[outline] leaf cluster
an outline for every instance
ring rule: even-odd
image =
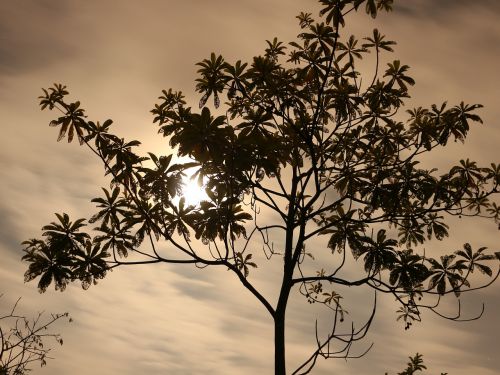
[[[345,315],[336,286],[366,286],[378,293],[392,294],[399,306],[398,317],[408,327],[415,321],[420,321],[422,308],[437,312],[436,305],[420,302],[425,297],[439,300],[446,294],[459,298],[462,292],[474,290],[469,275],[478,270],[493,282],[498,276],[491,265],[500,261],[500,253],[488,254],[484,246],[475,251],[466,243],[462,249],[435,258],[423,249],[426,243],[434,244],[448,238],[450,216],[484,218],[500,224],[500,208],[495,200],[500,182],[500,165],[485,167],[468,158],[445,170],[423,167],[422,158],[452,141],[465,141],[472,126],[481,123],[480,104],[434,105],[406,110],[405,103],[415,82],[408,65],[391,57],[396,44],[377,29],[361,39],[347,32],[346,18],[351,12],[362,11],[373,17],[392,8],[393,0],[322,0],[319,20],[304,11],[298,17],[300,32],[289,44],[274,38],[267,40],[263,53],[246,62],[231,63],[215,53],[197,64],[196,90],[200,95],[199,108],[190,108],[179,90],[165,89],[151,112],[159,133],[167,139],[175,154],[141,156],[137,151],[140,141],[127,141],[112,133],[112,121],[88,122],[79,102],[69,102],[66,87],[56,84],[41,95],[41,109],[58,109],[64,114],[50,124],[59,127],[58,141],[67,135],[69,143],[75,136],[100,159],[111,180],[109,189],[103,189],[104,197],[94,199],[98,210],[88,222],[97,223],[93,236],[82,231],[84,220],[71,223],[66,215],[58,215],[60,223],[45,227],[44,240],[26,241],[27,281],[40,277],[39,287],[42,292],[53,281],[61,291],[69,281],[82,280],[84,287],[105,275],[108,268],[124,264],[149,263],[186,263],[200,266],[221,265],[234,272],[243,285],[264,305],[274,318],[285,310],[289,294],[296,285],[309,302],[320,303],[333,311],[335,323]],[[260,263],[254,250],[256,242],[267,259],[280,255],[283,273],[280,297],[275,307],[249,282],[249,271]],[[207,198],[195,205],[187,205],[182,188],[188,170],[195,170],[193,177],[205,191]],[[354,279],[339,276],[348,256],[360,264],[362,277]],[[337,337],[348,351],[352,342],[332,333],[310,359],[312,364],[320,354],[328,358],[339,353],[323,353],[324,346]],[[316,256],[330,253],[332,262],[320,265],[318,273],[306,274],[307,265],[315,266]],[[360,67],[363,59],[373,60],[373,71],[362,73]],[[324,236],[325,247],[315,245],[306,253],[306,245]],[[263,216],[273,217],[271,223],[259,224]],[[362,338],[372,319],[359,331]],[[273,237],[281,246],[275,250]],[[124,260],[131,253],[134,260]]]
[[[56,214],[58,221],[42,227],[44,240],[33,239],[23,242],[24,250],[23,260],[30,263],[28,269],[25,273],[25,283],[39,277],[38,288],[43,293],[53,281],[56,289],[63,291],[69,282],[80,279],[84,289],[88,288],[92,283],[96,284],[97,280],[105,277],[108,269],[106,259],[109,255],[105,249],[101,249],[99,244],[92,244],[89,234],[79,230],[85,226],[83,218],[71,223],[68,214]]]

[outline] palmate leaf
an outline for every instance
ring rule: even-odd
[[[413,375],[418,371],[422,371],[427,369],[427,368],[423,363],[422,355],[418,353],[413,357],[409,357],[410,360],[407,365],[408,366],[406,370],[402,372],[398,373],[398,375]]]
[[[174,212],[173,214],[168,212],[166,214],[166,218],[168,222],[167,231],[170,235],[177,231],[177,234],[184,237],[188,241],[189,241],[191,233],[189,228],[194,225],[195,215],[195,205],[186,205],[185,197],[181,197],[179,201],[178,205],[173,207]]]
[[[393,0],[320,0],[320,3],[325,7],[320,10],[320,16],[326,16],[326,22],[336,27],[340,25],[344,27],[345,23],[344,15],[351,9],[357,10],[365,2],[365,12],[373,18],[376,18],[378,11],[383,10],[388,11],[392,10]]]
[[[364,254],[364,267],[366,272],[369,273],[375,274],[379,273],[382,269],[392,267],[392,266],[396,260],[396,253],[395,248],[398,244],[397,240],[391,239],[387,239],[386,234],[386,230],[382,229],[378,231],[375,241],[369,237],[363,237],[359,238],[359,248],[357,252],[360,256]]]
[[[121,228],[102,226],[95,228],[96,231],[102,233],[94,237],[94,244],[101,246],[102,252],[107,252],[110,250],[117,253],[119,257],[123,257],[124,258],[128,257],[128,253],[134,249],[135,242],[135,238],[131,235],[129,230],[125,227]]]
[[[105,175],[113,175],[111,185],[117,186],[121,185],[125,187],[125,191],[136,191],[139,177],[136,172],[141,166],[143,161],[147,160],[147,157],[142,157],[134,153],[133,148],[138,146],[142,143],[136,140],[133,140],[128,142],[121,138],[117,142],[107,145],[105,149],[101,149],[101,153],[106,162],[106,170]]]
[[[322,295],[324,298],[323,303],[328,305],[332,305],[335,310],[340,316],[340,317],[339,321],[343,323],[345,314],[350,314],[347,310],[346,311],[340,302],[340,301],[343,297],[339,294],[334,291],[330,291],[332,292],[323,292]]]
[[[279,55],[285,55],[286,47],[286,46],[275,37],[272,42],[268,40],[266,40],[266,42],[268,46],[265,50],[266,57],[276,60],[278,59]]]
[[[478,167],[476,162],[472,161],[467,158],[466,160],[460,159],[460,165],[451,168],[449,174],[453,179],[451,180],[458,184],[462,184],[465,188],[466,186],[467,192],[473,192],[477,191],[479,186],[480,182],[483,178],[482,170]]]
[[[109,133],[113,121],[109,119],[103,122],[102,125],[98,120],[97,122],[89,121],[86,123],[88,134],[84,138],[85,142],[88,142],[94,139],[94,143],[97,148],[102,152],[109,148],[111,144],[116,144],[120,139],[116,135]]]
[[[246,233],[246,229],[242,224],[246,221],[254,219],[249,213],[243,211],[243,208],[239,205],[231,205],[227,213],[227,218],[230,223],[230,231],[233,238],[234,236],[238,237],[242,236],[247,239]]]
[[[480,193],[475,196],[465,199],[465,201],[467,205],[467,210],[472,211],[477,214],[482,214],[482,210],[484,209],[488,209],[490,206],[490,201],[487,195],[483,193]]]
[[[210,59],[206,59],[196,65],[200,66],[197,72],[201,75],[201,78],[196,79],[197,84],[195,89],[199,92],[204,94],[200,101],[199,106],[200,109],[204,107],[209,97],[213,94],[214,96],[214,104],[215,108],[218,108],[220,104],[220,100],[217,94],[222,92],[225,84],[230,78],[225,74],[225,69],[227,65],[221,55],[217,56],[212,52]]]
[[[187,122],[179,123],[175,131],[170,140],[170,144],[174,147],[179,146],[178,152],[179,156],[189,156],[195,160],[200,162],[204,162],[211,158],[224,158],[222,153],[227,143],[228,139],[234,131],[227,125],[225,116],[219,116],[214,118],[211,114],[209,109],[205,107],[200,114],[190,114]]]
[[[56,120],[51,121],[49,125],[55,127],[60,126],[60,128],[57,140],[58,141],[62,140],[68,134],[68,143],[71,143],[76,132],[80,144],[84,144],[84,130],[89,129],[84,119],[84,110],[80,108],[80,102],[76,101],[78,102],[71,103],[66,106],[66,111],[65,115],[60,117]]]
[[[111,255],[104,250],[101,250],[99,242],[93,245],[91,241],[87,241],[83,249],[76,252],[74,268],[73,273],[73,277],[80,280],[82,284],[82,288],[85,290],[89,288],[92,284],[96,285],[98,279],[103,279],[108,271],[108,267],[106,259]]]
[[[94,198],[90,201],[97,203],[97,207],[101,209],[100,211],[95,214],[89,219],[89,223],[94,223],[101,219],[102,225],[106,226],[111,225],[119,225],[121,219],[127,215],[128,211],[127,207],[128,207],[126,200],[122,198],[118,199],[120,192],[120,188],[115,187],[110,194],[106,188],[102,188],[106,198]]]
[[[235,263],[238,269],[243,271],[243,274],[246,279],[249,275],[249,267],[258,268],[257,264],[251,261],[252,257],[252,254],[248,254],[244,256],[242,252],[237,252],[236,255],[235,259]]]
[[[237,93],[245,94],[247,91],[247,87],[249,87],[250,83],[248,79],[248,74],[245,70],[248,65],[247,63],[242,63],[239,59],[234,65],[226,64],[225,71],[230,77],[228,80],[230,86],[227,92],[228,99],[232,99],[236,97]]]
[[[256,110],[250,108],[247,113],[243,117],[244,121],[239,124],[234,128],[241,131],[238,138],[243,139],[255,137],[255,140],[260,140],[258,141],[263,142],[267,139],[272,136],[273,131],[276,129],[276,125],[272,122],[273,116],[271,112],[267,111],[260,107]]]
[[[454,107],[448,110],[441,116],[439,125],[441,132],[439,143],[445,145],[449,137],[453,136],[455,140],[458,140],[464,142],[470,128],[470,121],[482,123],[482,119],[476,114],[471,112],[482,107],[483,106],[478,104],[472,105],[468,105],[461,102],[460,105]]]
[[[257,87],[262,89],[268,87],[272,90],[278,90],[279,86],[278,85],[284,83],[279,79],[278,72],[278,63],[272,59],[264,56],[257,56],[253,58],[252,64],[248,72],[248,76],[252,81],[253,85],[257,86]]]
[[[82,244],[91,237],[86,233],[79,230],[85,226],[85,219],[79,219],[74,222],[70,222],[69,216],[65,213],[61,214],[55,213],[60,223],[52,222],[48,225],[42,227],[43,232],[42,236],[46,237],[49,244],[60,252],[68,252],[80,244]]]
[[[320,10],[320,16],[326,15],[326,24],[332,24],[335,28],[339,25],[345,26],[345,21],[342,12],[347,2],[343,1],[333,0],[320,0],[320,3],[325,7]],[[358,3],[361,1],[357,1]]]
[[[419,255],[414,253],[412,249],[407,249],[409,250],[397,251],[397,255],[396,260],[390,271],[389,280],[390,284],[410,292],[414,292],[424,279],[425,280],[428,276],[428,269],[425,264],[421,263],[423,258]]]
[[[366,0],[366,13],[369,14],[372,18],[376,18],[377,14],[377,5],[376,0]]]
[[[429,240],[433,237],[439,240],[443,240],[445,236],[448,237],[448,232],[449,226],[443,221],[443,217],[441,217],[434,213],[429,215],[427,222],[426,220],[427,230],[427,237]]]
[[[59,84],[54,84],[54,87],[52,87],[47,90],[42,88],[44,95],[39,96],[41,111],[48,107],[51,111],[56,104],[60,102],[64,97],[70,93],[66,90],[66,86]]]
[[[300,12],[301,13],[297,16],[296,17],[299,21],[299,26],[303,29],[311,25],[314,21],[311,17],[312,13]]]
[[[428,289],[432,289],[436,288],[439,295],[444,295],[447,291],[447,283],[449,284],[457,297],[460,295],[460,290],[463,285],[470,286],[469,282],[462,276],[464,268],[461,264],[455,262],[456,255],[445,255],[440,257],[440,262],[431,258],[426,259],[431,265],[429,271],[430,277]]]
[[[497,202],[492,202],[490,206],[486,209],[487,213],[494,219],[496,223],[499,223],[500,221],[500,206],[495,203]]]
[[[46,231],[43,235],[66,234],[75,233],[81,228],[85,226],[85,219],[77,219],[74,223],[69,220],[69,215],[65,213],[61,214],[55,213],[55,214],[59,221],[59,223],[54,222],[41,228]]]
[[[487,177],[493,179],[494,182],[497,186],[500,185],[500,164],[491,163],[490,165],[491,167],[486,169],[487,175]]]
[[[141,167],[139,170],[142,174],[141,185],[144,194],[151,196],[157,201],[165,205],[178,195],[182,194],[183,188],[183,178],[187,175],[183,172],[187,169],[199,166],[199,163],[193,162],[177,164],[171,164],[173,156],[172,154],[158,157],[150,152],[149,154],[150,158],[154,164],[154,168]]]
[[[309,26],[309,30],[299,35],[299,37],[309,43],[309,48],[314,49],[319,45],[324,54],[328,57],[331,53],[331,49],[335,46],[338,35],[331,26],[327,25],[323,23],[318,23]]]
[[[408,221],[398,228],[398,236],[400,239],[399,244],[406,244],[407,248],[413,245],[418,245],[424,243],[425,239],[424,228],[425,227],[424,223],[420,223],[416,221]]]
[[[61,249],[53,245],[40,240],[34,240],[23,243],[27,246],[24,250],[25,255],[21,258],[29,263],[28,268],[24,275],[25,282],[28,282],[40,276],[38,284],[38,289],[40,293],[45,292],[48,286],[54,281],[56,290],[64,291],[67,284],[73,279],[72,269],[73,263],[70,252],[65,251],[61,251]]]
[[[370,37],[363,38],[368,41],[361,46],[364,48],[374,48],[378,51],[379,50],[384,50],[389,52],[393,52],[393,50],[392,46],[396,44],[394,41],[389,41],[385,40],[385,35],[383,35],[377,30],[379,29],[374,29],[373,31],[373,35]]]
[[[396,60],[388,64],[388,68],[385,73],[383,77],[390,77],[390,81],[389,84],[397,83],[402,90],[407,91],[408,89],[407,84],[413,86],[415,83],[414,79],[405,74],[408,71],[409,67],[408,65],[401,65],[400,60]]]
[[[140,246],[146,236],[153,235],[158,241],[161,235],[158,223],[162,221],[162,207],[161,203],[156,203],[145,198],[140,200],[136,200],[132,203],[130,205],[131,212],[122,220],[123,224],[123,227],[118,229],[122,234],[120,236],[122,241],[120,246],[124,249],[128,249],[132,250]]]
[[[211,200],[204,201],[200,202],[200,206],[198,210],[193,213],[190,219],[195,230],[195,235],[197,239],[201,239],[205,243],[212,241],[216,238],[225,239],[227,235],[233,240],[241,236],[246,237],[246,230],[244,226],[244,222],[253,219],[252,215],[244,211],[241,205],[237,204],[235,199],[226,199],[221,196],[217,196],[211,190],[206,190],[207,194]]]
[[[159,126],[170,121],[177,117],[177,111],[179,111],[183,108],[186,103],[185,98],[181,91],[173,91],[171,88],[167,90],[162,90],[162,94],[159,98],[162,102],[159,104],[155,104],[155,108],[150,111],[154,116],[153,123],[159,122]]]
[[[332,222],[336,225],[331,229],[322,230],[321,234],[331,234],[329,241],[327,246],[331,249],[340,253],[345,250],[345,245],[348,243],[355,259],[358,259],[363,253],[363,243],[361,240],[365,227],[363,223],[350,222],[350,218],[355,214],[355,210],[351,210],[346,213],[340,205],[337,210],[337,214],[329,218],[328,217],[328,222]],[[323,224],[321,221],[317,224]]]
[[[394,0],[377,0],[377,9],[379,10],[383,10],[388,12],[393,10],[393,4]]]
[[[473,273],[476,268],[482,273],[492,277],[492,272],[491,268],[479,262],[495,260],[495,256],[491,254],[485,254],[484,251],[488,248],[484,247],[479,248],[477,251],[473,252],[471,245],[468,243],[463,244],[463,250],[457,250],[455,254],[463,259],[457,260],[456,265]]]
[[[367,49],[363,47],[357,47],[358,41],[353,34],[351,35],[346,43],[338,43],[338,49],[343,52],[340,53],[337,58],[339,62],[344,56],[348,56],[351,63],[352,64],[355,59],[362,59],[362,54],[367,52]]]

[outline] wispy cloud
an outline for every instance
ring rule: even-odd
[[[57,359],[36,373],[62,375],[113,374],[242,374],[269,373],[272,366],[272,323],[266,312],[226,270],[200,270],[193,267],[131,267],[110,273],[108,278],[84,292],[77,285],[62,294],[51,291],[39,296],[33,283],[24,285],[19,242],[40,233],[39,228],[53,219],[53,212],[69,211],[74,218],[87,215],[93,209],[89,199],[100,194],[98,186],[107,184],[97,161],[76,145],[55,144],[56,133],[46,126],[54,114],[40,113],[34,100],[42,88],[57,80],[69,85],[73,98],[81,100],[91,119],[114,118],[118,133],[145,141],[144,151],[170,152],[166,141],[157,138],[148,112],[162,88],[172,87],[184,90],[193,106],[198,100],[194,93],[195,63],[214,51],[222,53],[230,61],[262,53],[267,39],[291,40],[298,32],[294,16],[316,2],[292,1],[150,1],[145,5],[129,2],[23,0],[0,2],[0,177],[0,255],[0,287],[7,297],[0,299],[1,309],[22,295],[26,311],[69,311],[76,322],[61,328],[66,344],[53,353]],[[500,53],[499,1],[414,0],[397,2],[396,12],[373,22],[360,17],[355,29],[366,34],[375,26],[399,42],[396,56],[410,65],[417,81],[412,103],[423,106],[445,99],[475,101],[486,105],[483,115],[487,126],[474,129],[467,148],[455,144],[434,163],[441,164],[469,156],[485,161],[499,159],[496,145],[500,142],[497,63]],[[408,355],[421,351],[433,372],[448,371],[455,375],[469,374],[494,375],[500,366],[494,339],[500,334],[496,318],[500,313],[497,285],[466,300],[469,308],[488,302],[484,319],[473,323],[453,324],[427,315],[424,324],[406,332],[394,320],[394,307],[390,298],[380,302],[378,314],[366,343],[375,342],[375,346],[365,359],[349,361],[326,361],[319,364],[317,374],[336,372],[370,374],[403,368]],[[330,317],[312,307],[299,296],[294,296],[288,321],[292,363],[298,363],[314,346],[314,318],[327,327]],[[494,247],[498,242],[498,232],[489,227],[465,227],[457,221],[458,228],[447,246],[454,248],[467,241]],[[277,282],[271,266],[267,273],[261,267],[252,274],[269,297],[275,295]],[[363,317],[373,295],[357,291],[348,301],[351,315]]]

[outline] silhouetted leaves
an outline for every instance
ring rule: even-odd
[[[482,247],[477,250],[474,253],[470,244],[466,243],[463,247],[463,250],[457,250],[455,254],[464,259],[459,259],[456,263],[459,268],[467,271],[474,272],[476,268],[482,273],[492,277],[492,271],[490,267],[483,264],[481,262],[487,261],[495,259],[495,256],[490,254],[485,254],[486,247]]]
[[[59,134],[57,140],[58,142],[62,139],[67,135],[68,143],[71,143],[74,137],[75,132],[81,144],[83,144],[84,135],[84,131],[86,124],[83,119],[84,115],[84,110],[80,108],[80,102],[76,101],[78,102],[67,104],[66,109],[67,113],[56,120],[51,121],[49,125],[55,127],[60,126]]]
[[[482,105],[461,103],[452,107],[446,103],[402,111],[414,82],[408,65],[397,59],[381,60],[385,54],[394,52],[395,44],[377,29],[362,39],[348,33],[345,17],[358,10],[372,17],[392,9],[393,0],[320,0],[321,8],[318,21],[303,11],[298,17],[300,30],[296,40],[286,43],[275,38],[267,41],[263,54],[232,64],[214,53],[197,64],[196,90],[199,94],[199,108],[190,108],[181,91],[164,90],[151,112],[161,134],[167,138],[174,154],[141,156],[138,152],[139,141],[128,141],[111,132],[112,121],[97,122],[87,121],[80,103],[68,101],[66,87],[58,84],[42,92],[40,108],[57,109],[63,114],[50,124],[59,127],[59,140],[67,135],[69,143],[76,136],[98,156],[111,180],[110,189],[103,189],[104,197],[92,199],[98,209],[89,221],[96,224],[93,237],[82,231],[84,220],[70,221],[68,215],[58,215],[59,222],[44,227],[44,240],[27,241],[23,259],[29,262],[26,281],[40,277],[39,288],[43,292],[52,281],[62,291],[68,282],[80,280],[84,289],[105,275],[108,268],[123,264],[146,263],[193,263],[200,267],[219,264],[236,273],[240,281],[263,303],[277,324],[284,320],[287,297],[295,285],[310,303],[320,303],[334,313],[334,325],[343,321],[345,310],[336,291],[336,286],[365,286],[394,297],[399,307],[397,320],[403,320],[406,329],[421,318],[421,309],[435,311],[443,295],[457,296],[471,288],[469,275],[477,269],[487,277],[495,278],[493,264],[498,263],[500,254],[490,255],[483,246],[474,252],[468,243],[464,249],[434,258],[432,239],[446,240],[451,216],[487,217],[499,225],[500,209],[495,199],[500,183],[500,166],[483,167],[468,158],[446,170],[422,168],[422,158],[452,140],[464,142],[473,124],[483,122],[477,113]],[[249,272],[264,258],[248,252],[258,242],[266,257],[283,261],[279,303],[269,303],[248,280]],[[190,180],[197,180],[207,197],[192,206],[183,187],[188,170],[196,168]],[[334,331],[311,358],[313,365],[318,355],[337,356],[340,352],[324,353],[331,341],[340,340],[348,357],[351,344],[362,337],[336,336]],[[362,277],[352,280],[340,269],[360,260]],[[317,265],[324,257],[319,235],[327,235],[332,262]],[[221,96],[228,98],[221,113],[213,114],[207,105],[212,97],[215,108],[221,106]],[[359,62],[370,52],[375,64],[371,73]],[[419,356],[410,364],[413,372],[422,368]],[[437,299],[437,305],[418,302],[424,297]],[[359,333],[364,336],[373,316]],[[260,222],[272,216],[272,223]],[[310,273],[313,266],[320,271]]]
[[[196,90],[199,92],[204,94],[199,103],[200,108],[204,107],[208,99],[212,95],[214,95],[214,104],[215,108],[218,108],[220,104],[220,100],[218,94],[222,92],[227,78],[224,73],[225,63],[221,55],[217,56],[212,52],[210,59],[206,59],[196,64],[201,67],[198,71],[202,77],[197,80]]]
[[[97,207],[102,209],[96,213],[89,219],[89,223],[94,223],[99,220],[102,222],[101,226],[106,226],[109,224],[113,224],[118,225],[121,219],[119,215],[124,216],[127,214],[127,203],[123,198],[119,198],[120,193],[120,189],[117,187],[115,187],[110,195],[107,189],[101,189],[104,191],[106,198],[95,198],[90,201],[97,203]]]
[[[401,90],[407,91],[408,89],[407,84],[413,86],[415,83],[414,79],[405,74],[410,67],[407,65],[401,65],[400,60],[396,60],[392,63],[388,64],[389,68],[385,71],[384,77],[390,77],[389,84],[391,88],[395,82]]]
[[[431,264],[430,273],[429,289],[437,288],[437,292],[441,295],[444,295],[447,290],[447,285],[448,283],[457,297],[460,295],[460,289],[462,285],[470,286],[467,280],[463,278],[463,268],[461,264],[455,262],[455,255],[446,255],[440,257],[440,261],[433,259],[428,259],[428,262]]]
[[[418,353],[413,357],[409,357],[410,361],[408,362],[407,367],[403,372],[399,372],[398,375],[412,375],[419,371],[422,372],[428,368],[422,363],[424,363],[422,357],[422,355]]]
[[[90,238],[88,234],[79,230],[85,226],[83,218],[71,223],[68,214],[55,214],[60,222],[54,222],[43,227],[43,235],[46,239],[44,241],[35,239],[23,242],[25,254],[22,259],[30,263],[28,269],[25,274],[25,281],[28,282],[40,276],[38,287],[40,292],[44,292],[53,281],[56,289],[63,291],[68,283],[77,278],[74,272],[78,265],[77,254],[81,247],[85,245]]]
[[[83,289],[88,289],[91,284],[97,284],[97,280],[105,277],[108,269],[107,264],[107,259],[110,254],[100,248],[99,242],[93,246],[91,241],[87,241],[82,249],[78,248],[74,255],[76,260],[73,272],[73,277],[77,279],[81,280]]]
[[[422,263],[423,259],[420,255],[416,254],[410,249],[406,250],[398,251],[395,263],[391,268],[389,280],[390,284],[408,291],[418,290],[421,282],[427,278],[428,274],[428,268]]]
[[[368,37],[364,38],[367,42],[363,44],[363,48],[375,48],[376,51],[383,50],[390,52],[394,52],[392,46],[396,44],[394,41],[391,41],[385,40],[385,35],[381,34],[378,29],[374,29],[371,37]],[[398,64],[399,66],[399,62],[398,60]]]
[[[357,254],[364,255],[363,259],[365,264],[365,271],[368,273],[378,274],[383,268],[390,268],[396,260],[396,253],[395,248],[398,243],[396,239],[388,239],[386,236],[386,231],[382,229],[379,230],[375,239],[368,237],[361,237],[357,243],[358,247],[357,250]]]
[[[257,268],[257,264],[251,261],[252,257],[252,254],[248,254],[244,256],[243,255],[243,254],[239,252],[237,253],[236,254],[236,260],[235,258],[237,268],[243,271],[244,276],[248,278],[249,272],[249,267]]]

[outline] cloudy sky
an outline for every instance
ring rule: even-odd
[[[40,296],[34,283],[24,284],[20,241],[40,235],[40,227],[52,220],[54,212],[68,212],[73,218],[89,216],[93,208],[90,199],[100,194],[100,186],[107,186],[97,159],[75,144],[56,143],[56,132],[47,126],[53,114],[39,111],[36,99],[42,89],[57,81],[67,85],[73,98],[80,100],[92,120],[114,119],[116,131],[126,138],[142,140],[142,151],[169,152],[167,143],[158,137],[149,112],[163,88],[182,89],[191,105],[200,99],[194,92],[195,64],[213,52],[221,53],[228,61],[247,60],[263,51],[266,39],[292,40],[299,31],[294,16],[303,10],[318,11],[314,0],[141,0],[0,0],[0,226],[0,313],[6,311],[18,297],[22,297],[20,311],[29,315],[41,310],[48,312],[70,312],[75,322],[57,326],[66,343],[54,351],[55,360],[35,374],[115,375],[150,374],[272,374],[272,323],[263,308],[225,271],[172,266],[145,266],[116,270],[98,285],[84,292],[76,285],[61,293],[51,290]],[[417,82],[410,104],[427,106],[444,101],[482,103],[485,126],[474,127],[466,145],[457,144],[427,162],[441,167],[467,156],[481,163],[499,162],[500,126],[500,76],[497,69],[500,55],[500,3],[496,0],[400,0],[395,12],[374,21],[365,16],[355,17],[349,32],[362,37],[375,27],[399,42],[395,55],[410,66]],[[395,318],[392,300],[382,301],[371,332],[359,352],[373,342],[375,346],[363,359],[321,361],[315,374],[382,374],[403,369],[407,356],[420,351],[432,373],[494,375],[500,368],[497,339],[500,335],[500,282],[464,299],[465,313],[475,314],[485,301],[486,311],[480,322],[454,323],[426,314],[424,323],[405,332]],[[301,300],[292,300],[288,322],[291,364],[303,358],[311,348],[317,312]],[[498,250],[500,234],[492,223],[479,221],[464,223],[455,220],[450,239],[434,251],[454,250],[466,242]],[[354,292],[349,310],[363,312],[371,302],[365,294]],[[272,277],[264,272],[255,273],[263,289],[272,293]]]

